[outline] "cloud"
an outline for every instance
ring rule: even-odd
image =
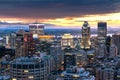
[[[55,18],[72,17],[82,16],[86,15],[99,14],[116,13],[120,11],[120,0],[0,0],[0,16],[7,17],[24,18],[34,18],[38,19],[43,18],[43,19],[48,18]]]

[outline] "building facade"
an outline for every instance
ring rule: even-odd
[[[53,56],[55,63],[54,69],[57,70],[59,70],[61,66],[62,62],[62,56],[63,58],[62,50],[61,46],[57,44],[53,44],[50,48],[50,55]]]
[[[43,35],[44,33],[44,24],[29,24],[29,29],[32,34],[34,34]]]
[[[107,23],[105,22],[98,22],[98,31],[97,29],[98,35],[98,44],[106,44],[106,40],[107,32]]]
[[[81,47],[83,49],[90,49],[90,44],[91,46],[90,39],[90,27],[87,21],[85,21],[82,27],[82,34]]]
[[[64,54],[64,69],[65,71],[67,67],[68,68],[70,66],[76,66],[76,63],[77,57],[76,53],[70,53],[68,52]]]
[[[56,80],[95,80],[95,77],[91,75],[90,74],[89,72],[84,70],[84,68],[78,68],[74,66],[70,66],[72,67],[67,68],[67,70],[62,72],[60,75],[60,77]]]
[[[50,74],[49,67],[49,62],[45,59],[46,60],[35,57],[21,57],[23,58],[18,58],[14,60],[10,63],[10,73],[12,74],[10,74],[12,78],[12,80],[47,80],[48,78],[49,72]]]
[[[11,33],[10,36],[10,47],[11,49],[15,49],[15,45],[16,41],[15,43],[16,38],[16,34],[15,33]]]
[[[23,55],[25,56],[30,55],[34,55],[35,51],[35,43],[33,38],[33,34],[29,32],[26,32],[24,35],[24,42],[23,40],[24,44],[24,53],[27,53],[25,54]]]
[[[110,50],[109,57],[112,58],[116,57],[118,52],[117,51],[117,46],[116,46],[112,44],[110,47]]]
[[[62,36],[61,45],[63,47],[68,47],[68,46],[72,48],[74,47],[73,36],[70,34],[65,34]]]
[[[22,30],[17,31],[16,34],[16,38],[15,43],[16,41],[15,52],[15,56],[16,58],[22,56],[24,56],[24,37],[25,31],[21,29]]]
[[[113,43],[116,47],[117,45],[117,53],[118,51],[117,55],[119,55],[120,53],[120,34],[116,34],[112,35],[112,45]]]

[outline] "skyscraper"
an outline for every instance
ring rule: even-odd
[[[54,43],[50,48],[50,55],[52,55],[54,59],[55,63],[54,69],[57,70],[59,70],[61,66],[62,60],[62,50],[60,45]]]
[[[112,45],[113,43],[116,47],[117,45],[117,55],[119,55],[120,53],[120,34],[116,34],[112,35]]]
[[[76,55],[75,51],[71,48],[65,48],[64,51],[64,69],[65,71],[67,67],[68,68],[70,66],[76,66],[77,55]]]
[[[117,50],[118,50],[116,45],[112,44],[110,47],[110,51],[109,56],[111,58],[113,58],[117,56]]]
[[[106,45],[107,51],[109,54],[110,50],[111,42],[111,38],[112,37],[108,36],[106,38]]]
[[[107,23],[105,22],[98,22],[98,31],[97,29],[98,35],[98,44],[106,44],[106,40],[107,32]]]
[[[44,33],[44,24],[29,24],[29,29],[32,34],[34,34],[43,35]]]
[[[107,49],[105,44],[102,44],[98,45],[98,48],[96,56],[99,58],[104,58],[105,57],[107,53]]]
[[[65,34],[62,36],[61,45],[63,47],[68,47],[68,46],[72,48],[74,47],[73,36],[70,34]]]
[[[15,33],[11,33],[10,36],[10,45],[11,49],[15,49],[15,44],[16,34]]]
[[[24,54],[25,52],[24,56],[33,55],[34,54],[35,46],[33,38],[33,34],[32,34],[28,32],[27,31],[24,35]]]
[[[90,44],[91,46],[90,39],[90,27],[87,21],[85,21],[82,27],[82,34],[81,47],[83,49],[90,49]]]
[[[20,30],[16,32],[16,38],[15,43],[16,41],[16,45],[15,48],[16,46],[15,51],[15,56],[16,58],[24,55],[24,39],[23,41],[25,32],[23,29],[20,29]]]

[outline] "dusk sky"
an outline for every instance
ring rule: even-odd
[[[54,25],[57,26],[75,27],[77,27],[82,26],[83,22],[81,21],[88,21],[91,26],[94,27],[95,27],[98,21],[106,21],[110,27],[119,27],[120,23],[120,0],[0,0],[0,20],[1,22],[16,23],[33,23],[37,21],[37,22]]]

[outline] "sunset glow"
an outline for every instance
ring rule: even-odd
[[[9,18],[1,17],[0,20],[1,18],[1,22],[14,23],[28,23],[26,24],[37,22],[39,23],[50,24],[57,26],[72,27],[78,27],[82,25],[83,23],[83,21],[88,21],[91,26],[92,27],[96,27],[97,23],[97,22],[104,21],[108,23],[108,26],[119,27],[120,23],[120,13],[110,13],[112,14],[108,14],[96,15],[86,15],[83,17],[69,17],[61,18],[57,17],[59,18],[49,19],[38,19],[26,18],[28,19],[22,18]]]

